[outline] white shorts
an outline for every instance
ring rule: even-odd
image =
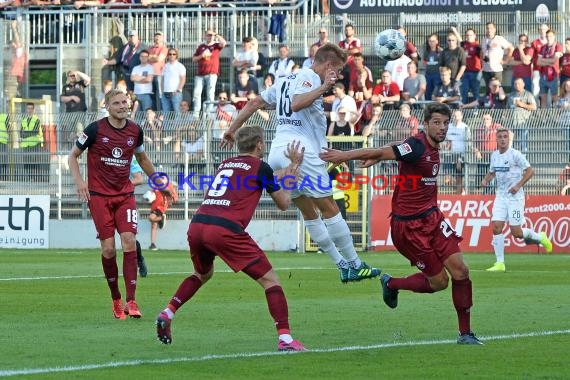
[[[491,221],[499,221],[508,222],[510,226],[518,226],[524,223],[525,219],[524,215],[525,199],[512,199],[496,198],[493,204]]]
[[[304,159],[301,165],[300,176],[295,187],[291,193],[291,199],[297,198],[303,195],[312,198],[324,198],[332,196],[332,186],[326,167],[326,163],[320,159],[317,153],[305,150]],[[276,146],[272,145],[268,158],[268,164],[275,170],[279,170],[285,168],[290,164],[290,160],[285,155],[288,146]]]

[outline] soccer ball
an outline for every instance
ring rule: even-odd
[[[152,203],[156,198],[156,196],[154,192],[155,191],[149,190],[147,192],[143,194],[143,199],[149,203]]]
[[[374,46],[376,55],[384,60],[389,61],[395,60],[401,57],[404,53],[406,49],[406,42],[404,37],[399,31],[392,29],[386,29],[378,34],[375,39]]]

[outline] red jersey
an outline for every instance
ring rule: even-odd
[[[531,44],[531,46],[534,50],[534,53],[532,62],[533,64],[533,68],[536,72],[540,70],[540,66],[537,65],[538,54],[539,54],[542,49],[542,47],[546,44],[546,40],[544,43],[540,38],[536,38]]]
[[[219,165],[217,171],[201,205],[196,212],[196,214],[215,217],[231,223],[245,229],[251,220],[264,188],[269,194],[280,189],[274,178],[274,172],[266,162],[251,156],[237,156],[225,160]]]
[[[358,38],[353,38],[351,41],[347,41],[346,39],[339,42],[338,46],[344,50],[350,50],[356,48],[357,48],[359,52],[362,52],[362,46],[361,42]]]
[[[528,78],[532,76],[532,62],[526,66],[523,62],[514,66],[513,65],[513,70],[512,74],[514,78]],[[515,47],[512,57],[514,60],[521,61],[521,57],[519,49]],[[525,55],[529,56],[534,57],[534,49],[531,47],[525,47],[524,50]]]
[[[548,78],[546,80],[553,80],[554,77],[559,75],[560,71],[560,60],[555,58],[553,66],[539,66],[540,73]],[[553,46],[544,45],[539,52],[538,56],[544,58],[553,58],[555,55],[555,53],[563,53],[563,49],[562,45],[557,42]]]
[[[361,85],[360,77],[360,73],[355,69],[351,68],[350,72],[349,81],[349,86],[348,91],[363,92],[363,88]],[[368,67],[364,66],[364,71],[366,72],[367,76],[365,83],[367,89],[371,89],[373,86],[372,72]]]
[[[130,166],[135,150],[143,145],[144,135],[140,126],[129,119],[123,128],[117,129],[111,126],[107,117],[105,117],[88,125],[78,138],[75,145],[82,150],[88,149],[87,156],[88,180],[88,186],[90,193],[111,196],[130,194],[134,192],[134,187],[130,180]]]
[[[415,53],[415,58],[417,58],[417,50],[413,43],[411,41],[407,40],[406,39],[405,45],[406,49],[405,50],[404,55],[408,56],[409,58],[413,60],[414,57],[413,56]]]
[[[394,215],[406,217],[418,215],[437,206],[437,176],[439,171],[440,163],[439,150],[431,146],[428,142],[424,132],[420,132],[416,136],[410,137],[400,144],[392,146],[398,162],[398,174],[401,181],[395,185],[392,201],[392,212]]]
[[[220,69],[220,53],[223,48],[220,44],[216,42],[210,45],[204,44],[199,45],[194,54],[195,57],[202,55],[205,50],[209,50],[211,54],[210,58],[205,59],[203,58],[198,61],[198,67],[196,75],[201,76],[205,75],[214,74],[219,75]]]
[[[565,53],[560,59],[560,74],[566,76],[566,77],[570,77],[570,53]]]
[[[465,41],[461,42],[461,46],[465,52],[466,56],[466,72],[479,72],[482,70],[482,66],[480,56],[481,48],[478,41],[472,43]]]
[[[383,83],[376,84],[373,89],[372,95],[394,96],[400,94],[400,90],[396,82],[391,82],[391,83],[387,85]]]
[[[154,190],[155,198],[155,199],[151,204],[151,208],[150,206],[151,212],[155,210],[159,211],[163,214],[165,214],[169,206],[168,199],[164,196],[162,192],[158,190]]]

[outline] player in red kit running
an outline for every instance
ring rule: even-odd
[[[109,116],[88,125],[78,138],[68,157],[69,167],[75,183],[77,193],[80,199],[87,202],[100,240],[103,270],[112,296],[114,318],[125,320],[127,315],[136,318],[143,317],[135,300],[137,276],[137,256],[136,252],[137,212],[133,184],[130,179],[130,165],[134,155],[145,173],[150,176],[155,172],[153,165],[144,151],[142,128],[128,119],[129,101],[126,94],[119,90],[112,90],[105,95],[106,106]],[[123,307],[118,284],[118,268],[116,260],[115,230],[119,231],[123,253],[123,273],[126,291],[126,305]],[[88,182],[84,181],[79,168],[78,157],[88,148],[87,157]],[[162,178],[155,181],[162,184]]]
[[[432,293],[447,288],[450,274],[452,285],[452,298],[458,317],[460,335],[457,340],[458,344],[482,344],[471,330],[470,323],[470,310],[472,306],[472,285],[469,275],[469,270],[463,259],[459,244],[462,239],[445,221],[442,213],[437,206],[437,175],[440,167],[439,144],[445,140],[451,115],[451,111],[447,105],[435,103],[425,106],[424,119],[425,131],[401,141],[379,148],[359,149],[345,152],[328,149],[320,155],[322,159],[336,164],[350,160],[362,160],[361,167],[368,167],[380,161],[389,160],[399,160],[399,174],[405,178],[405,182],[395,188],[392,199],[391,232],[394,245],[402,255],[409,259],[421,272],[402,278],[397,278],[384,274],[380,279],[385,303],[391,308],[397,308],[398,290],[408,290],[419,293]],[[412,186],[419,174],[421,178],[416,187]]]
[[[274,320],[278,333],[278,351],[305,351],[304,345],[290,336],[287,301],[276,274],[265,254],[245,230],[251,219],[264,189],[269,193],[280,210],[286,210],[291,202],[290,191],[282,188],[275,182],[274,175],[279,179],[285,177],[297,178],[305,149],[299,150],[300,143],[290,142],[285,154],[292,162],[283,169],[274,172],[268,164],[261,160],[265,149],[262,127],[256,126],[248,126],[240,129],[235,136],[239,152],[238,156],[224,160],[219,166],[212,183],[201,205],[193,216],[188,231],[188,239],[194,271],[192,275],[183,280],[167,307],[159,315],[156,322],[158,339],[165,344],[171,344],[171,321],[178,309],[192,297],[213,275],[215,256],[219,256],[234,272],[242,271],[261,285],[264,289],[269,311]]]

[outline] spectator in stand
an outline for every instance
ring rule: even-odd
[[[273,74],[272,74],[269,73],[265,75],[263,83],[262,91],[274,85],[275,81],[275,78]]]
[[[228,94],[226,91],[220,91],[218,95],[218,100],[217,104],[215,108],[211,110],[210,115],[210,119],[214,121],[212,129],[213,137],[219,141],[226,130],[237,113],[236,107],[230,102]]]
[[[565,147],[566,151],[569,155],[568,159],[570,162],[570,79],[568,79],[561,85],[561,90],[560,97],[557,102],[556,105],[560,112],[560,117],[559,121],[561,128],[565,131],[565,135],[564,140],[566,143]]]
[[[470,139],[469,127],[463,121],[463,114],[461,110],[454,110],[453,117],[449,125],[445,143],[442,146],[443,171],[447,177],[443,180],[445,184],[451,184],[452,176],[455,180],[454,189],[455,194],[466,194],[463,185],[464,166],[467,143]]]
[[[461,108],[474,108],[476,107],[488,109],[503,109],[507,108],[508,98],[504,91],[500,81],[496,78],[492,78],[489,84],[489,89],[487,95],[483,96],[476,100],[470,103],[460,105]]]
[[[527,127],[527,123],[533,111],[537,110],[537,106],[535,98],[530,91],[526,90],[523,78],[517,78],[514,82],[512,91],[508,98],[508,108],[514,110],[511,117],[512,125],[511,131],[515,134],[515,139],[518,143],[515,149],[522,151],[523,153],[527,152],[529,137],[529,131]]]
[[[335,98],[332,104],[331,111],[334,112],[338,111],[339,108],[345,108],[347,111],[356,113],[358,108],[355,99],[351,96],[346,94],[345,88],[343,84],[339,82],[334,84],[333,91]]]
[[[393,80],[398,86],[401,92],[403,89],[403,84],[408,75],[407,64],[412,61],[408,56],[403,55],[397,59],[387,62],[384,68],[385,70],[390,71]]]
[[[140,104],[140,108],[139,110],[144,112],[148,109],[153,109],[153,90],[152,85],[154,74],[154,67],[149,62],[149,52],[146,50],[142,50],[139,55],[141,64],[133,67],[131,74],[130,79],[134,84],[134,93]]]
[[[41,162],[43,161],[44,155],[42,151],[44,140],[42,124],[35,112],[35,107],[34,103],[26,103],[26,112],[21,121],[20,128],[20,135],[19,146],[23,153],[21,160],[22,159],[28,180],[32,182],[45,179],[42,172],[44,168]]]
[[[391,135],[391,139],[394,141],[402,141],[411,136],[417,135],[419,131],[419,121],[415,116],[411,114],[411,108],[409,104],[403,103],[400,107],[400,116],[397,120],[394,128]]]
[[[309,50],[309,56],[303,61],[302,68],[309,68],[313,65],[314,61],[314,57],[319,47],[316,44],[312,44]]]
[[[351,23],[345,25],[345,39],[339,42],[339,47],[340,47],[347,52],[349,56],[348,60],[348,64],[351,64],[352,60],[352,56],[356,53],[362,53],[363,48],[360,40],[354,36],[355,32],[355,28]]]
[[[404,53],[404,55],[408,57],[412,61],[417,64],[418,62],[418,53],[416,48],[412,42],[407,38],[407,33],[404,27],[400,25],[397,29],[404,37],[406,41],[406,49]]]
[[[204,42],[198,46],[192,58],[192,62],[197,63],[197,73],[194,79],[193,102],[193,113],[195,117],[199,116],[202,105],[202,92],[205,81],[206,85],[206,99],[209,103],[206,112],[209,112],[209,108],[213,106],[216,85],[218,77],[220,73],[220,52],[227,44],[226,40],[211,29],[207,29],[204,34]]]
[[[467,103],[471,100],[479,98],[480,90],[481,72],[482,68],[481,59],[481,48],[477,39],[474,29],[468,28],[465,34],[466,39],[460,44],[465,52],[466,60],[466,69],[461,79],[462,83],[461,88],[461,98],[462,103]],[[471,99],[469,96],[469,92],[471,92]]]
[[[103,90],[101,94],[99,96],[98,103],[99,113],[98,117],[101,118],[108,116],[108,112],[106,108],[105,97],[105,95],[113,89],[113,84],[112,80],[104,80],[103,83]]]
[[[514,50],[512,44],[503,37],[497,34],[496,25],[492,22],[488,22],[486,25],[486,36],[483,42],[481,52],[481,58],[483,62],[483,77],[488,90],[491,79],[495,78],[502,82],[503,74],[503,67],[510,59]]]
[[[186,80],[186,69],[184,65],[178,61],[178,51],[171,47],[168,51],[167,62],[163,70],[162,85],[163,93],[161,97],[161,102],[163,113],[175,112],[179,112],[180,108],[180,103],[183,97],[182,93]]]
[[[19,27],[25,25],[15,20],[11,22],[12,34],[13,38],[11,42],[12,54],[12,60],[10,70],[10,75],[16,78],[17,83],[16,94],[7,94],[8,96],[21,97],[23,96],[23,87],[24,83],[27,83],[27,75],[28,57],[21,39],[20,36]]]
[[[546,108],[548,103],[548,96],[550,93],[551,99],[551,106],[555,106],[557,101],[558,93],[560,69],[560,59],[563,55],[563,48],[561,44],[556,41],[556,37],[554,31],[550,30],[546,34],[547,42],[541,49],[538,55],[537,64],[540,70],[540,98],[541,108]]]
[[[258,61],[259,55],[257,50],[253,48],[254,46],[252,37],[244,37],[242,40],[242,50],[238,52],[232,62],[232,66],[235,67],[238,73],[243,70],[246,70],[246,72],[254,77],[256,76],[256,66]]]
[[[73,120],[73,131],[69,133],[71,138],[73,141],[84,128],[84,118],[87,107],[85,96],[85,89],[90,85],[91,79],[88,75],[79,71],[74,71],[72,70],[67,72],[67,82],[63,89],[62,94],[60,97],[61,102],[65,104],[65,113],[73,113],[73,115],[69,115]]]
[[[204,154],[205,144],[205,140],[203,134],[198,135],[198,131],[195,127],[188,129],[187,140],[182,142],[182,146],[186,154],[188,154],[189,167],[188,170],[189,173],[205,173],[205,158]]]
[[[539,37],[530,44],[534,51],[532,63],[533,63],[533,72],[532,76],[533,84],[533,91],[532,89],[533,96],[538,97],[540,92],[540,68],[537,63],[538,55],[542,49],[542,48],[547,42],[546,34],[548,30],[550,30],[549,26],[545,24],[541,24],[539,27]]]
[[[439,67],[448,67],[451,71],[451,80],[453,84],[457,83],[460,84],[466,68],[466,55],[464,50],[459,45],[459,38],[457,34],[453,32],[449,32],[447,38],[447,47],[440,53]]]
[[[162,86],[162,76],[168,53],[168,48],[164,42],[164,35],[162,31],[158,31],[154,34],[153,45],[147,49],[149,53],[148,61],[153,67],[153,79],[152,83],[153,101],[153,110],[161,110],[161,105],[160,98],[162,91],[161,84]]]
[[[145,131],[151,131],[144,137],[148,140],[145,141],[150,144],[154,144],[154,150],[157,152],[161,151],[162,133],[164,125],[164,116],[162,115],[158,116],[156,112],[150,108],[149,108],[143,112],[145,112],[144,124],[143,122],[142,126]],[[153,138],[148,137],[149,133]]]
[[[442,50],[439,44],[439,39],[436,33],[429,35],[422,56],[422,61],[425,66],[426,88],[425,100],[432,100],[432,95],[435,89],[441,82],[441,78],[439,70],[439,61]]]
[[[382,114],[382,108],[381,104],[374,104],[372,107],[371,116],[367,123],[362,126],[362,136],[367,137],[375,135],[379,131],[377,130]]]
[[[418,68],[416,63],[412,61],[407,64],[408,77],[404,80],[403,87],[401,94],[402,100],[412,105],[418,101],[423,101],[426,90],[426,79],[424,75],[417,72]]]
[[[119,79],[123,79],[126,81],[128,90],[133,91],[134,89],[134,84],[131,80],[130,76],[133,68],[140,64],[140,52],[145,49],[145,48],[140,39],[136,30],[130,30],[128,38],[128,43],[119,50],[116,53],[110,60],[103,59],[103,66],[119,65],[121,74]]]
[[[525,34],[519,34],[519,42],[512,55],[510,63],[512,66],[512,75],[511,88],[514,88],[514,83],[517,78],[523,79],[524,87],[527,91],[532,91],[532,58],[534,55],[534,51],[532,47],[528,46],[529,37]]]
[[[356,100],[356,106],[359,107],[362,101],[370,99],[372,95],[373,81],[372,71],[364,64],[364,56],[360,53],[355,53],[353,57],[353,64],[350,71],[348,94]]]
[[[441,84],[436,87],[432,95],[432,100],[436,102],[449,104],[456,103],[460,101],[460,91],[458,82],[453,83],[451,79],[451,70],[447,67],[440,67],[440,72]]]
[[[274,75],[277,80],[280,78],[287,76],[291,74],[295,63],[292,58],[289,57],[289,49],[287,45],[283,44],[278,47],[279,54],[279,58],[275,60],[270,64],[268,72]]]
[[[372,97],[371,99],[373,104],[381,104],[384,111],[385,110],[392,110],[397,109],[400,101],[400,90],[397,84],[392,81],[391,74],[388,70],[384,70],[381,75],[381,82],[375,85],[372,92]]]
[[[316,46],[317,48],[322,46],[325,44],[330,42],[328,36],[328,32],[326,29],[322,28],[320,28],[318,34],[319,39],[311,46]]]
[[[503,128],[500,124],[494,122],[490,113],[485,113],[483,116],[483,124],[476,127],[473,133],[473,150],[477,164],[477,174],[481,181],[487,173],[488,169],[488,164],[492,152],[497,149],[496,136],[496,130]]]
[[[570,163],[567,163],[563,169],[562,170],[559,177],[558,190],[559,191],[561,195],[570,195]]]
[[[330,124],[328,129],[327,136],[343,136],[350,137],[355,135],[354,124],[349,121],[353,116],[351,115],[351,111],[344,107],[339,107],[335,113],[336,117],[330,119],[332,120]],[[351,142],[334,142],[330,144],[332,149],[346,150],[350,150],[353,146]]]
[[[235,93],[231,93],[230,99],[231,101],[238,111],[241,110],[250,99],[259,93],[257,81],[249,75],[247,70],[244,69],[238,73],[238,80],[235,86],[236,88]]]
[[[562,88],[562,86],[567,79],[570,79],[570,37],[565,39],[565,52],[560,60],[560,85]]]
[[[255,66],[255,77],[258,83],[258,87],[262,87],[264,77],[267,72],[268,66],[268,61],[264,54],[259,50],[259,44],[257,38],[252,37],[252,42],[253,50],[257,52],[258,58],[257,62]]]

